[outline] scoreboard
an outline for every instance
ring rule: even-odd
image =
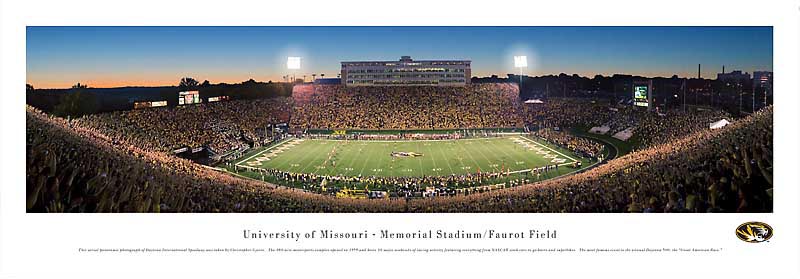
[[[652,81],[647,81],[645,82],[634,82],[633,87],[633,104],[636,106],[645,107],[649,107],[652,99]]]
[[[634,105],[639,106],[644,106],[644,107],[648,106],[647,98],[648,94],[648,87],[645,85],[640,85],[638,86],[634,86]]]
[[[201,103],[199,92],[200,91],[181,91],[183,92],[179,92],[179,96],[178,103],[180,105],[184,105]]]

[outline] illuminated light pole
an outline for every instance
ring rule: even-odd
[[[519,82],[519,87],[520,93],[522,90],[521,86],[522,84],[522,74],[523,68],[527,68],[528,66],[527,61],[527,57],[525,56],[514,56],[514,67],[520,69]]]
[[[767,105],[767,92],[768,94],[767,89],[771,90],[771,86],[768,88],[766,86],[762,86],[762,87],[764,90],[764,107],[768,106]]]
[[[287,67],[289,70],[293,70],[292,73],[293,73],[291,82],[294,83],[296,80],[294,76],[294,71],[300,69],[301,65],[301,57],[288,57],[287,62]]]
[[[743,93],[744,93],[742,89],[741,88],[737,88],[737,92],[740,100],[739,112],[740,116],[742,113],[743,107],[742,109],[743,103]]]
[[[682,91],[683,111],[685,114],[686,110],[686,95],[687,79],[684,79],[683,82],[682,87],[683,93]]]
[[[752,113],[755,113],[755,98],[756,100],[755,91],[755,79],[753,75],[752,83],[751,81],[752,93]],[[755,72],[755,70],[753,70],[752,73],[754,74]]]

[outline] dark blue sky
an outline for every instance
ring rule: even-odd
[[[38,88],[68,87],[78,81],[96,87],[176,84],[181,77],[188,76],[213,82],[238,82],[251,78],[262,81],[271,80],[277,81],[290,72],[285,65],[287,56],[302,56],[302,69],[294,73],[298,76],[325,73],[327,77],[335,77],[342,61],[365,60],[397,60],[402,55],[410,55],[416,59],[472,59],[473,76],[502,75],[519,72],[512,65],[514,55],[528,55],[530,67],[523,72],[530,75],[540,75],[564,73],[586,75],[623,73],[650,76],[696,76],[697,63],[703,64],[703,77],[714,78],[724,64],[727,70],[739,69],[749,72],[756,70],[772,70],[772,27],[27,27],[27,81]]]

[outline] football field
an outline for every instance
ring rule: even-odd
[[[238,167],[273,169],[297,173],[312,173],[321,175],[394,177],[447,176],[453,174],[500,172],[519,172],[548,165],[570,165],[576,161],[580,161],[586,166],[589,162],[564,149],[522,136],[508,136],[504,137],[451,140],[415,140],[395,141],[361,140],[290,139],[278,144],[251,152],[234,162]]]

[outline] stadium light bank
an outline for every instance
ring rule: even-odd
[[[287,68],[292,71],[292,82],[293,84],[296,80],[294,73],[295,71],[300,69],[301,67],[301,57],[291,57],[291,56],[287,58]]]
[[[521,91],[522,78],[522,74],[523,68],[527,68],[528,66],[527,60],[527,56],[522,55],[524,56],[514,56],[514,67],[520,69],[519,80],[519,85]]]

